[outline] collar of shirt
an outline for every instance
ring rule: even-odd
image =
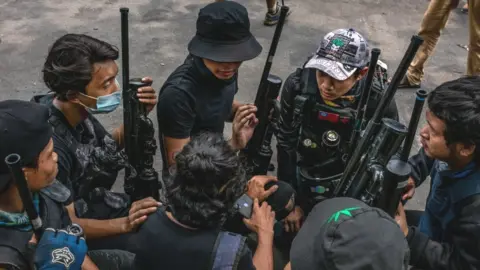
[[[437,169],[442,178],[455,179],[461,179],[466,177],[475,171],[476,167],[474,162],[471,162],[468,164],[463,168],[459,170],[452,170],[448,168],[448,164],[444,162],[440,161],[439,160],[437,167]]]

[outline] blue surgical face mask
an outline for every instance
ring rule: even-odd
[[[122,95],[122,93],[121,89],[120,89],[115,92],[111,94],[103,96],[100,96],[93,99],[96,99],[96,108],[92,108],[85,106],[85,107],[90,113],[95,114],[104,114],[109,113],[117,109],[120,104]],[[88,97],[92,98],[94,98],[87,95],[81,94]],[[118,84],[117,80],[116,83]]]

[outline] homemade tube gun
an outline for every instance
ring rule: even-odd
[[[375,112],[362,135],[359,143],[350,158],[341,179],[334,192],[335,197],[347,196],[359,199],[372,206],[381,208],[393,216],[398,205],[400,198],[397,193],[401,193],[408,180],[411,169],[406,160],[396,159],[391,159],[393,155],[397,153],[405,137],[410,138],[415,136],[418,120],[411,122],[409,129],[404,125],[392,119],[381,119],[387,107],[393,99],[397,89],[419,47],[423,43],[423,39],[418,36],[413,36],[410,44]],[[418,109],[412,116],[412,120],[418,119],[422,109]],[[411,147],[412,139],[409,145],[405,143],[404,148],[408,147],[408,152]]]
[[[152,85],[144,82],[139,78],[129,79],[129,46],[128,23],[128,8],[120,8],[121,18],[122,69],[122,76],[123,94],[122,92],[124,115],[124,140],[125,152],[128,158],[129,165],[125,170],[125,182],[124,187],[125,191],[131,198],[133,202],[150,196],[159,201],[159,187],[158,174],[153,167],[153,158],[157,148],[156,141],[154,137],[154,129],[152,121],[147,116],[145,105],[140,102],[137,96],[137,92],[139,88]]]
[[[358,140],[361,132],[365,125],[366,118],[365,116],[368,103],[370,96],[373,81],[376,70],[377,65],[381,51],[379,48],[373,48],[371,52],[371,56],[368,70],[364,86],[362,90],[360,98],[357,109],[355,125],[349,142],[350,146],[350,153],[354,148],[355,144]]]
[[[29,219],[33,229],[37,241],[39,241],[44,231],[43,224],[34,206],[32,195],[28,187],[23,170],[22,171],[23,164],[21,156],[15,153],[12,153],[5,158],[5,162],[9,168],[12,177],[16,186],[26,213]]]
[[[279,104],[276,99],[279,95],[281,86],[283,81],[280,77],[270,74],[270,71],[275,53],[281,36],[286,17],[289,11],[289,7],[282,5],[280,12],[280,18],[275,30],[273,38],[257,92],[254,105],[257,107],[257,116],[259,123],[256,127],[252,136],[244,151],[247,157],[248,166],[252,169],[252,175],[266,175],[270,165],[270,161],[273,154],[271,147],[271,140],[274,132],[274,128],[269,118],[270,113],[273,109],[279,112]]]

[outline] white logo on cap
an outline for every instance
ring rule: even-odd
[[[52,263],[55,263],[62,264],[68,269],[71,264],[75,261],[75,258],[71,251],[67,247],[63,247],[65,248],[56,249],[52,251]]]

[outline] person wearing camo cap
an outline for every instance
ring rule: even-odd
[[[332,196],[333,191],[345,168],[345,156],[348,146],[347,142],[353,130],[354,118],[364,83],[370,59],[370,50],[366,39],[359,33],[353,29],[337,29],[325,35],[314,55],[310,57],[306,63],[287,78],[282,89],[280,101],[281,109],[278,118],[276,135],[277,143],[278,179],[289,182],[296,190],[298,195],[295,209],[284,221],[284,228],[286,232],[295,232],[299,230],[303,218],[316,203]],[[372,90],[367,106],[366,118],[372,117],[387,82],[387,67],[383,62],[379,61],[373,83]],[[398,113],[395,101],[389,104],[384,117],[398,119]]]

